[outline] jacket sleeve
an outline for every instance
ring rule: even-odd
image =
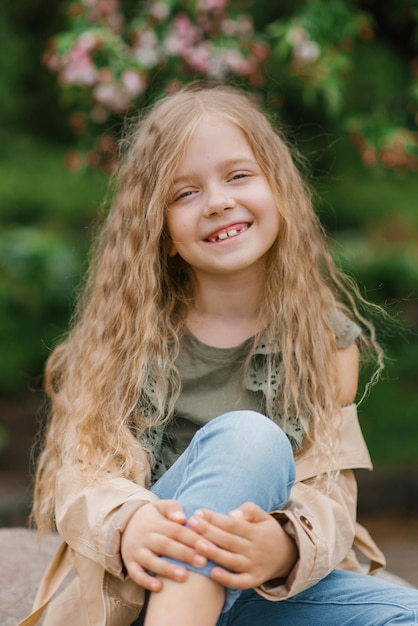
[[[147,503],[158,498],[143,486],[122,478],[102,478],[96,483],[86,483],[75,467],[61,469],[57,478],[55,510],[57,529],[65,542],[76,552],[100,565],[111,574],[121,579],[125,579],[126,575],[120,553],[121,536],[129,520],[138,508]]]
[[[274,517],[279,521],[284,529],[296,542],[299,554],[298,561],[286,580],[271,581],[256,590],[261,594],[271,600],[283,600],[295,595],[312,586],[337,567],[349,552],[354,542],[355,530],[355,516],[356,488],[353,473],[348,469],[339,474],[330,493],[326,494],[313,486],[302,482],[295,484],[286,510],[274,513]]]
[[[326,488],[325,480],[317,479],[324,476],[327,461],[310,450],[297,461],[297,481],[292,489],[290,499],[284,510],[273,512],[274,516],[297,544],[299,555],[296,565],[285,580],[270,581],[257,589],[258,593],[271,600],[282,600],[291,597],[312,586],[340,565],[351,552],[356,533],[357,486],[352,469],[357,468],[371,469],[370,458],[358,422],[355,404],[343,409],[339,444],[334,456],[337,460],[336,475],[330,487]]]

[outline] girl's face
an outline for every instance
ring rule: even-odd
[[[171,255],[179,254],[192,268],[197,278],[203,279],[205,275],[232,276],[253,267],[260,271],[260,263],[277,238],[280,219],[278,209],[271,189],[256,160],[243,132],[233,124],[215,117],[206,117],[197,128],[176,171],[170,195],[167,216],[167,225],[172,243],[170,251]]]

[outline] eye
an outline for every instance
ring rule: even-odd
[[[249,173],[245,172],[236,172],[238,173],[234,173],[231,177],[231,180],[239,180],[245,178],[249,176]]]
[[[183,191],[175,197],[175,200],[178,200],[186,198],[192,195],[193,193],[193,191],[189,190],[185,190],[187,191]]]
[[[192,189],[185,189],[175,192],[172,196],[171,204],[185,199],[191,196],[195,193]]]

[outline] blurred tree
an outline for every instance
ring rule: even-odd
[[[41,59],[46,40],[55,32],[65,27],[66,18],[65,11],[57,9],[56,0],[32,0],[28,3],[15,2],[14,0],[2,0],[2,16],[0,22],[1,53],[0,58],[0,128],[5,132],[26,132],[51,139],[70,140],[71,134],[64,121],[62,113],[56,105],[59,95],[59,87],[46,68],[42,66]]]
[[[65,27],[66,14],[57,8],[56,0],[32,0],[26,3],[2,0],[0,27],[0,327],[0,394],[17,394],[24,396],[28,390],[39,386],[43,364],[52,344],[67,324],[89,239],[86,228],[97,214],[97,207],[104,190],[103,175],[91,171],[86,179],[77,183],[77,193],[74,193],[74,178],[64,169],[63,146],[67,147],[74,138],[60,106],[61,92],[54,76],[43,66],[41,61],[47,39],[55,32]]]
[[[167,91],[192,78],[231,79],[262,95],[272,110],[291,122],[313,115],[346,129],[366,166],[381,164],[388,168],[418,169],[418,145],[416,127],[418,111],[417,0],[402,0],[396,4],[374,0],[314,0],[294,2],[269,3],[265,0],[256,3],[249,0],[115,0],[68,0],[61,5],[67,13],[67,28],[50,41],[44,56],[45,66],[56,73],[71,112],[70,124],[91,150],[85,158],[88,165],[110,167],[114,152],[113,133],[106,133],[106,139],[94,144],[93,137],[109,128],[118,129],[115,118],[135,107],[145,106],[163,90]],[[68,164],[78,168],[83,162],[79,157]]]

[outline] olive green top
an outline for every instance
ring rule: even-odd
[[[229,411],[243,409],[256,411],[266,414],[266,393],[280,394],[281,385],[279,364],[269,375],[267,371],[265,355],[278,351],[277,347],[262,343],[257,346],[247,369],[245,363],[254,342],[251,338],[234,347],[228,348],[217,348],[205,344],[189,333],[182,340],[179,354],[176,364],[181,376],[182,386],[181,393],[175,405],[174,416],[165,426],[158,428],[151,428],[147,434],[154,452],[153,480],[157,480],[185,449],[198,429],[212,419]],[[357,338],[361,331],[359,327],[341,313],[330,321],[335,333],[338,348],[346,348]],[[295,449],[301,444],[303,436],[303,428],[297,415],[288,417],[284,426],[281,414],[279,401],[276,408],[270,411],[269,417],[283,427]]]

